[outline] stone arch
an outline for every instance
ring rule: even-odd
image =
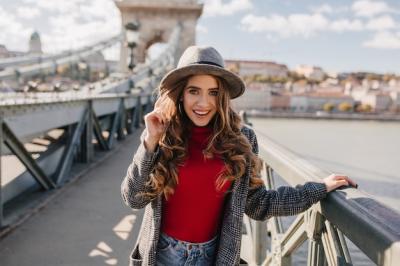
[[[157,31],[155,31],[153,37],[149,39],[149,40],[145,42],[145,50],[148,50],[149,47],[156,43],[164,43],[168,41],[167,39],[166,41],[164,37],[163,39],[163,31],[159,30]]]
[[[140,40],[134,51],[134,56],[137,62],[144,62],[146,54],[146,50],[153,44],[157,42],[167,42],[175,26],[179,23],[182,25],[181,39],[179,40],[178,55],[188,46],[195,44],[195,37],[197,20],[200,16],[203,8],[203,4],[199,4],[196,0],[148,0],[144,1],[140,0],[124,0],[114,2],[121,11],[121,24],[124,42],[125,44],[125,30],[124,25],[129,22],[138,20],[141,26],[139,30]],[[120,71],[128,71],[126,62],[130,52],[126,46],[121,45],[120,62]]]

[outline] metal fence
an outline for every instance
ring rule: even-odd
[[[308,210],[298,216],[285,232],[284,232],[281,217],[274,217],[265,222],[257,222],[245,217],[245,227],[251,243],[250,248],[253,252],[246,258],[251,264],[262,265],[291,265],[292,255],[308,239],[308,252],[307,259],[308,265],[354,265],[347,247],[346,238],[352,242],[368,257],[377,265],[394,266],[400,264],[400,214],[376,201],[355,188],[345,188],[328,194],[327,198],[314,205]],[[275,188],[273,175],[278,175],[290,185],[294,186],[309,181],[318,181],[330,174],[306,161],[271,140],[261,132],[256,131],[259,138],[260,155],[264,162],[263,166],[262,177],[269,188]]]
[[[18,221],[31,204],[31,198],[42,198],[62,185],[72,177],[71,169],[73,164],[81,164],[86,165],[94,160],[95,153],[112,149],[116,140],[122,139],[139,127],[144,115],[152,109],[154,98],[153,92],[163,75],[175,64],[176,54],[179,48],[179,37],[181,33],[181,26],[177,26],[172,33],[166,49],[157,59],[142,65],[135,69],[131,75],[127,74],[119,79],[97,84],[90,90],[83,90],[79,92],[51,93],[47,95],[13,94],[10,98],[0,99],[0,152],[2,156],[13,155],[25,166],[26,171],[5,184],[1,175],[3,167],[7,173],[13,165],[2,165],[0,160],[0,235],[7,233],[10,227]],[[41,152],[29,150],[25,144],[30,142],[41,145],[46,141],[50,143]],[[55,130],[62,132],[57,138],[48,133]],[[22,215],[16,214],[17,209],[22,209]]]

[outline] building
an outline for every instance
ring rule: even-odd
[[[392,98],[390,94],[391,93],[385,93],[377,91],[378,92],[373,91],[369,91],[361,100],[361,103],[367,105],[367,104],[371,106],[375,111],[379,112],[389,110],[392,104]]]
[[[26,53],[23,52],[11,51],[8,50],[5,45],[0,44],[0,58],[7,58],[11,57],[22,56],[26,54]]]
[[[30,38],[29,43],[29,53],[32,54],[42,54],[42,47],[40,37],[38,32],[36,31],[34,32],[33,32]]]
[[[9,52],[5,45],[0,44],[0,58],[5,58],[9,57]]]
[[[238,111],[241,110],[249,110],[253,109],[262,110],[269,110],[271,105],[271,93],[272,89],[268,84],[262,83],[250,83],[247,87],[243,95],[236,99],[232,100],[232,104],[234,109]]]
[[[300,65],[296,67],[295,71],[297,74],[305,76],[308,79],[314,80],[316,81],[320,81],[324,80],[325,74],[322,68],[313,66],[304,65]]]
[[[291,96],[289,95],[277,93],[273,93],[271,96],[270,105],[270,109],[273,110],[290,110],[290,108]]]
[[[274,62],[262,61],[238,60],[225,60],[225,67],[230,70],[238,74],[243,77],[246,76],[250,76],[259,75],[267,77],[272,77],[287,78],[289,70],[288,70],[287,66],[282,64],[278,64]]]
[[[390,91],[390,96],[392,101],[392,105],[391,109],[395,111],[400,112],[400,90],[396,90],[391,92]]]
[[[290,109],[293,111],[309,111],[313,112],[314,111],[323,110],[325,104],[329,103],[334,105],[336,107],[345,102],[354,107],[354,99],[350,96],[342,94],[344,93],[332,92],[313,92],[309,93],[296,94],[292,95],[290,101]]]
[[[312,90],[312,85],[307,82],[308,81],[303,79],[292,83],[288,84],[286,88],[288,88],[286,89],[292,93],[298,94],[299,93],[304,93],[308,92]]]

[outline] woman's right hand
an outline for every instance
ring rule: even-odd
[[[165,116],[156,102],[155,107],[153,111],[144,116],[145,125],[147,130],[147,133],[144,140],[145,141],[145,145],[148,151],[153,152],[158,144],[159,141],[161,137],[165,131],[167,126],[167,121]]]

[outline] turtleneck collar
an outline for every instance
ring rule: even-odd
[[[194,143],[198,143],[203,145],[206,144],[209,137],[212,133],[212,128],[208,126],[201,127],[197,126],[194,125],[191,129],[190,134],[190,142]]]
[[[203,134],[207,133],[210,134],[212,130],[211,131],[211,127],[207,126],[202,127],[198,126],[196,126],[194,125],[191,130],[191,133],[194,134]]]

